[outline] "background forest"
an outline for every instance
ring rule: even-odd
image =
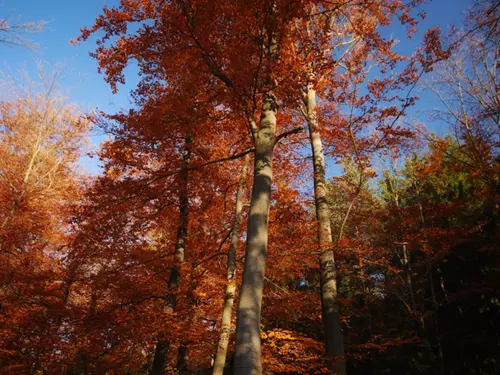
[[[118,0],[106,5],[71,41],[74,49],[91,48],[92,66],[117,97],[125,90],[131,99],[122,105],[87,108],[69,99],[64,81],[73,72],[38,62],[38,77],[3,74],[0,98],[0,374],[149,374],[235,374],[239,375],[282,374],[440,374],[500,374],[500,95],[499,90],[500,0],[473,0],[460,3],[460,22],[454,25],[428,25],[426,11],[432,3],[420,0]],[[6,58],[17,50],[40,51],[52,23],[21,18],[3,5],[0,9],[0,57]],[[100,88],[87,95],[100,98]]]

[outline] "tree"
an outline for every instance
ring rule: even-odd
[[[285,137],[299,132],[302,127],[278,129],[277,116],[293,116],[285,110],[278,115],[279,105],[284,108],[296,106],[296,96],[305,81],[298,80],[295,72],[308,66],[296,48],[306,45],[307,37],[299,32],[300,22],[311,15],[311,9],[324,10],[343,25],[353,21],[352,33],[363,34],[362,46],[353,57],[349,71],[352,76],[360,75],[364,60],[374,51],[380,50],[382,56],[377,62],[390,66],[401,59],[390,53],[392,42],[386,41],[375,31],[379,24],[388,24],[393,17],[398,16],[403,24],[414,26],[415,22],[409,15],[412,5],[396,4],[393,8],[377,3],[367,8],[349,4],[340,4],[332,9],[329,4],[301,3],[278,1],[250,3],[241,1],[231,3],[217,2],[209,5],[202,1],[177,1],[161,5],[151,2],[125,1],[115,8],[105,10],[92,28],[83,30],[80,41],[100,30],[105,32],[94,55],[114,90],[117,84],[124,81],[123,69],[131,59],[137,60],[144,78],[136,91],[143,105],[159,95],[166,86],[188,93],[200,88],[212,93],[210,100],[214,108],[222,107],[247,121],[237,123],[243,126],[232,130],[245,141],[250,133],[254,151],[254,182],[247,229],[247,248],[238,311],[236,343],[236,368],[243,373],[261,373],[259,326],[267,247],[269,206],[272,183],[272,162],[275,146]],[[372,88],[376,95],[390,101],[387,91],[398,85],[411,83],[416,76],[414,64],[410,64],[402,78],[385,82],[377,81]],[[329,262],[329,271],[323,270],[328,279],[327,316],[336,315],[331,307],[334,300],[334,275],[331,271],[331,251],[325,251],[324,265]],[[324,61],[326,57],[315,49],[307,56],[311,66],[333,67]],[[400,112],[394,108],[382,110],[382,119],[397,118],[412,101],[399,98],[404,106]],[[393,128],[394,121],[383,131],[387,134],[376,144],[383,144],[400,130]],[[327,32],[318,46],[319,51],[329,48],[331,33]],[[127,34],[127,25],[133,22],[142,25],[133,34]],[[193,72],[189,74],[179,74],[180,68]],[[439,51],[438,47],[432,46],[431,52]],[[367,24],[367,15],[374,20]],[[339,336],[329,332],[328,337]],[[110,41],[114,37],[118,37],[118,41]]]
[[[12,21],[13,16],[12,14],[4,18],[0,18],[0,43],[9,46],[20,46],[32,49],[34,49],[39,46],[30,40],[23,37],[23,34],[35,34],[44,31],[48,22],[44,21],[32,22],[21,22],[19,16],[17,20]]]
[[[352,208],[366,181],[374,175],[369,166],[374,156],[403,143],[413,134],[399,125],[399,120],[415,102],[412,91],[421,76],[439,56],[440,49],[435,39],[431,40],[432,30],[427,34],[427,45],[412,58],[397,55],[393,50],[396,41],[381,36],[377,30],[382,26],[399,21],[408,27],[408,36],[412,36],[418,21],[410,13],[414,4],[399,3],[387,8],[384,3],[373,2],[368,5],[346,3],[329,8],[314,4],[298,29],[297,48],[303,60],[297,79],[300,94],[299,107],[308,127],[314,168],[315,210],[317,217],[320,254],[323,316],[327,354],[334,359],[333,372],[346,373],[339,311],[336,301],[337,288],[333,242],[342,240],[344,228],[349,218]],[[343,222],[333,239],[327,200],[325,153],[348,162],[357,169],[359,175],[356,189],[343,217]],[[375,66],[379,74],[373,79],[368,72]],[[408,91],[404,98],[397,93],[404,88]],[[407,59],[407,66],[401,67]]]
[[[227,283],[224,298],[224,302],[220,332],[220,337],[214,362],[213,375],[222,375],[225,367],[228,346],[229,342],[231,325],[231,318],[236,290],[236,281],[235,277],[236,269],[236,253],[239,241],[240,233],[240,227],[242,219],[243,201],[244,188],[245,188],[249,162],[249,155],[247,154],[244,160],[236,195],[234,222],[232,227],[231,242],[227,257]]]
[[[42,368],[43,361],[55,351],[59,343],[57,333],[60,313],[64,306],[64,269],[62,259],[71,240],[69,219],[81,193],[80,176],[75,167],[85,142],[89,124],[82,116],[74,105],[68,104],[58,91],[59,72],[42,80],[39,86],[32,82],[26,91],[11,89],[12,99],[0,103],[0,253],[2,276],[0,280],[1,306],[2,313],[0,323],[2,334],[0,345],[6,355],[2,357],[2,368],[11,374],[20,371],[34,373]]]
[[[204,3],[190,3],[179,1],[157,9],[153,3],[134,7],[124,3],[120,9],[108,10],[92,29],[83,33],[84,39],[92,32],[103,28],[106,33],[105,40],[124,31],[112,26],[117,22],[123,26],[130,21],[144,21],[151,18],[156,25],[156,29],[146,28],[140,29],[137,35],[128,38],[128,43],[145,42],[142,49],[133,54],[125,54],[125,59],[134,58],[144,62],[144,74],[161,74],[161,79],[173,84],[179,64],[165,65],[166,59],[177,55],[187,64],[194,64],[194,70],[202,73],[191,77],[193,84],[214,87],[214,79],[218,79],[225,86],[217,89],[223,104],[242,114],[249,124],[255,150],[254,167],[254,182],[247,231],[247,252],[239,305],[236,346],[236,366],[241,368],[242,373],[261,373],[259,327],[267,242],[268,213],[272,181],[272,158],[274,146],[281,137],[276,135],[276,115],[278,108],[278,100],[273,90],[274,80],[273,66],[278,60],[278,30],[286,41],[286,24],[292,21],[294,16],[290,19],[289,8],[282,4],[236,2],[230,5],[219,3],[209,5]],[[95,53],[113,86],[122,79],[121,72],[124,66],[111,56],[121,52],[122,45],[103,46]],[[173,44],[164,46],[164,30],[171,30],[168,38]],[[150,53],[158,44],[162,45],[161,53]],[[240,48],[242,34],[246,39],[245,49]],[[161,65],[151,65],[151,58],[162,61]],[[256,121],[256,113],[260,105],[260,121]],[[279,50],[287,48],[287,43],[282,43]],[[221,61],[225,53],[228,64]],[[228,66],[228,71],[223,71],[222,66]]]

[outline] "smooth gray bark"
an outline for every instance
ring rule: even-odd
[[[247,174],[249,161],[248,153],[245,157],[243,166],[241,170],[239,183],[236,196],[234,221],[232,229],[232,234],[230,248],[228,253],[227,268],[227,283],[225,291],[223,310],[222,316],[220,336],[215,359],[213,371],[213,375],[223,375],[227,354],[227,350],[230,336],[231,320],[236,288],[235,276],[236,268],[236,252],[239,240],[243,206],[243,197]]]
[[[262,374],[260,332],[261,306],[264,284],[268,235],[268,221],[272,179],[272,163],[273,151],[276,140],[276,124],[277,102],[276,98],[272,93],[264,95],[259,128],[254,127],[255,149],[253,184],[248,223],[245,262],[240,297],[237,313],[236,342],[235,349],[235,375],[258,375]]]
[[[327,195],[325,171],[325,161],[316,111],[316,93],[313,87],[309,85],[305,100],[306,108],[306,115],[308,124],[313,157],[315,204],[318,230],[320,254],[321,290],[322,316],[324,328],[326,351],[327,355],[332,359],[331,369],[334,374],[345,375],[346,369],[343,337],[340,320],[340,316],[336,300],[337,296],[335,261],[332,246],[332,237],[329,208],[327,201]]]
[[[175,251],[175,258],[172,266],[168,284],[168,289],[170,293],[166,299],[164,307],[164,312],[170,314],[174,313],[177,305],[177,292],[179,284],[180,274],[180,265],[184,262],[185,254],[186,242],[188,227],[188,216],[189,202],[187,189],[188,187],[188,171],[187,167],[190,156],[190,150],[191,138],[188,134],[186,138],[186,144],[183,156],[183,160],[182,171],[180,175],[181,179],[179,186],[179,219]],[[156,345],[151,372],[151,375],[164,375],[165,371],[166,358],[169,347],[168,341],[163,340],[159,340]],[[188,358],[187,349],[181,343],[181,348],[187,352],[182,358]],[[178,361],[178,366],[185,367],[187,365],[181,362]]]

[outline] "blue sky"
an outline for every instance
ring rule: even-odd
[[[118,94],[113,94],[108,85],[97,71],[97,62],[87,54],[96,46],[92,41],[77,45],[71,45],[70,41],[78,36],[81,28],[85,26],[91,26],[105,5],[110,6],[117,1],[103,0],[0,0],[0,18],[12,14],[16,20],[19,16],[21,21],[36,21],[41,20],[50,21],[45,32],[33,35],[25,35],[40,45],[35,52],[25,48],[0,45],[0,70],[8,74],[18,75],[24,69],[34,78],[37,72],[36,61],[40,61],[51,65],[62,64],[66,66],[66,78],[62,86],[70,101],[76,103],[84,110],[98,108],[108,112],[113,112],[120,108],[129,108],[129,96],[127,87],[123,87]],[[82,158],[81,162],[86,170],[92,173],[99,172],[95,159]],[[97,146],[104,137],[94,133],[92,137],[92,143]],[[136,78],[133,74],[129,80],[131,88],[136,81]]]
[[[101,0],[0,0],[0,13],[2,17],[11,14],[21,17],[21,21],[33,21],[42,20],[49,21],[46,32],[27,36],[40,45],[36,52],[24,48],[16,47],[0,46],[0,70],[11,69],[14,73],[18,70],[24,68],[31,72],[36,70],[35,61],[39,60],[50,64],[65,63],[69,70],[69,78],[65,86],[72,91],[71,100],[76,102],[85,108],[98,106],[104,109],[110,109],[116,106],[126,106],[128,102],[126,90],[114,96],[108,86],[97,72],[97,65],[95,60],[88,56],[89,52],[93,50],[95,44],[91,42],[73,46],[70,41],[78,36],[82,27],[91,26],[105,5],[111,5],[117,1]]]
[[[36,60],[53,65],[59,63],[67,64],[68,70],[68,77],[62,85],[68,90],[70,101],[75,103],[85,110],[96,108],[111,112],[129,107],[129,91],[138,80],[132,69],[126,86],[120,87],[119,94],[112,94],[108,85],[98,73],[96,61],[87,55],[96,45],[91,41],[74,46],[68,42],[78,36],[82,27],[91,26],[95,18],[100,14],[103,7],[118,3],[118,0],[0,0],[0,17],[5,17],[10,14],[21,17],[21,21],[33,21],[42,20],[49,21],[48,30],[40,34],[30,36],[32,40],[40,45],[37,52],[22,48],[0,45],[0,71],[9,71],[14,75],[23,69],[33,74],[36,72]],[[420,24],[419,29],[424,30],[431,26],[441,26],[445,31],[450,24],[459,25],[462,19],[463,10],[468,6],[470,0],[435,0],[422,7],[429,16]],[[401,52],[409,53],[420,41],[419,36],[409,42],[405,41],[405,36],[401,27],[389,30],[393,36],[403,41],[398,47]],[[85,169],[92,173],[96,173],[98,169],[95,161],[85,158],[81,160]],[[430,96],[423,94],[420,106],[428,106],[433,101]],[[103,138],[95,134],[91,137],[94,144],[98,144]]]

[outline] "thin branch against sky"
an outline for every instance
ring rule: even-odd
[[[22,21],[20,15],[15,16],[13,12],[4,17],[0,16],[0,44],[3,44],[11,46],[20,46],[35,50],[39,45],[31,40],[27,35],[43,32],[46,28],[48,21]]]

